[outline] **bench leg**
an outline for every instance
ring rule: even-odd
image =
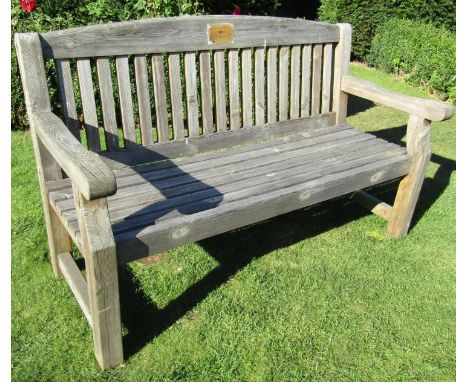
[[[411,116],[408,123],[407,144],[408,155],[412,156],[412,161],[409,173],[400,183],[390,217],[387,230],[387,236],[397,238],[405,236],[407,234],[423,182],[426,170],[431,156],[430,143],[430,122],[426,120],[413,116]]]
[[[116,249],[108,213],[107,202],[106,198],[88,201],[75,191],[75,201],[82,240],[83,254],[85,259],[91,320],[96,359],[103,370],[118,366],[122,363],[123,359],[121,324],[117,264]]]
[[[50,204],[48,194],[45,188],[45,182],[48,181],[61,179],[62,176],[60,168],[50,154],[39,140],[33,131],[31,135],[36,158],[39,183],[40,184],[41,196],[43,207],[46,230],[48,239],[48,244],[51,264],[55,276],[60,277],[62,276],[58,262],[58,254],[66,252],[71,252],[71,238]]]

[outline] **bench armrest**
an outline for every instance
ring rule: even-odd
[[[112,195],[116,192],[117,188],[115,176],[109,167],[94,153],[86,149],[73,135],[64,124],[61,119],[51,112],[48,111],[44,112],[35,112],[31,115],[34,119],[37,136],[53,157],[67,174],[71,179],[73,183],[86,200],[91,200]]]
[[[341,90],[347,93],[379,103],[408,113],[415,116],[432,121],[442,121],[451,118],[453,114],[453,108],[445,103],[433,100],[403,95],[392,91],[387,90],[372,83],[349,75],[343,75],[341,82]]]

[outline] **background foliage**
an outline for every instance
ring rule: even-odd
[[[401,76],[410,83],[421,86],[443,98],[448,98],[455,103],[456,96],[456,62],[455,57],[456,49],[455,34],[448,31],[444,28],[436,28],[432,24],[415,21],[396,19],[390,19],[378,27],[375,37],[372,42],[370,52],[367,58],[368,63],[387,72]]]
[[[455,31],[455,0],[390,0],[386,1],[378,0],[322,0],[319,10],[319,19],[323,21],[332,22],[345,22],[353,24],[353,54],[355,58],[364,59],[370,50],[372,40],[375,34],[377,27],[390,18],[397,18],[419,20],[432,23],[436,26],[445,28],[451,31]]]
[[[23,11],[18,0],[13,0],[11,7],[12,40],[11,45],[12,82],[11,89],[11,129],[27,129],[28,127],[21,84],[13,40],[14,32],[36,32],[62,29],[85,25],[145,18],[200,14],[231,14],[235,6],[240,6],[242,14],[273,15],[280,4],[277,0],[238,0],[234,2],[226,0],[38,0],[36,11],[29,13]],[[48,81],[55,83],[55,70],[51,62],[46,65]],[[51,100],[53,109],[58,110],[60,104],[57,91],[52,89]]]

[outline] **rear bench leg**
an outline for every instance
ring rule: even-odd
[[[51,206],[48,194],[46,190],[45,181],[57,180],[62,178],[61,170],[57,163],[36,135],[33,130],[31,134],[36,158],[38,177],[40,186],[46,230],[48,239],[48,244],[51,264],[55,276],[60,277],[62,276],[58,262],[58,256],[62,253],[71,252],[71,239],[69,235],[56,213]]]
[[[117,266],[116,249],[108,213],[107,199],[104,198],[88,201],[74,188],[74,196],[82,241],[83,255],[85,259],[91,321],[96,359],[103,370],[118,366],[123,360],[120,308]]]
[[[409,173],[400,183],[390,216],[387,231],[387,236],[397,238],[405,236],[407,234],[409,227],[423,182],[426,170],[428,166],[431,154],[430,143],[430,121],[414,116],[410,116],[407,129],[407,148],[408,154],[412,159]]]

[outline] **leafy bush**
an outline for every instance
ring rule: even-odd
[[[427,23],[396,19],[390,19],[378,28],[367,59],[368,63],[387,72],[401,75],[407,81],[416,85],[421,85],[430,91],[455,102],[456,94],[455,82],[456,76],[456,49],[455,34],[443,28],[439,28]]]
[[[11,94],[11,121],[12,129],[27,129],[28,127],[21,84],[13,40],[14,32],[41,32],[68,28],[85,25],[153,17],[164,17],[191,14],[231,14],[235,6],[239,6],[242,14],[272,15],[280,4],[277,0],[236,0],[235,2],[224,0],[85,0],[37,0],[37,7],[33,12],[27,13],[21,8],[19,0],[13,0],[11,7],[12,29],[11,52],[12,73]],[[59,98],[55,87],[51,86],[51,100],[53,109],[57,111],[60,107]],[[47,63],[46,68],[48,81],[53,84],[55,80],[55,69],[52,63]]]
[[[383,23],[389,18],[396,18],[420,20],[433,23],[435,26],[444,27],[451,31],[455,31],[455,0],[394,0],[390,1],[374,0],[323,0],[319,9],[319,19],[323,21],[332,22],[346,22],[352,24],[353,28],[353,56],[359,59],[364,59],[368,53],[377,27]]]

